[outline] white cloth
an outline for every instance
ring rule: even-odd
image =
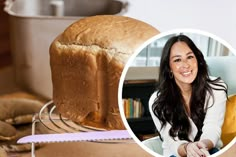
[[[224,91],[222,90],[213,90],[214,100],[214,105],[211,107],[207,109],[206,115],[203,124],[202,132],[203,132],[199,140],[204,139],[208,139],[212,141],[214,145],[214,147],[219,148],[223,146],[221,139],[220,140],[221,134],[221,128],[223,124],[226,106],[226,95]],[[157,92],[154,92],[150,98],[149,101],[149,109],[153,120],[156,127],[160,133],[163,139],[164,140],[162,145],[163,151],[163,156],[168,157],[172,155],[179,156],[178,152],[178,148],[181,144],[186,143],[189,141],[181,140],[177,137],[176,136],[176,141],[169,135],[169,131],[171,127],[172,126],[168,123],[160,130],[161,126],[160,122],[156,116],[154,114],[152,109],[152,105],[156,97]],[[188,139],[193,140],[196,135],[198,131],[198,130],[196,126],[190,117],[189,118],[190,122],[192,131]],[[213,102],[213,98],[211,96],[210,98],[209,103],[210,107]],[[210,97],[208,93],[206,98]],[[222,85],[226,85],[223,82]],[[205,102],[205,106],[206,108],[206,104]]]

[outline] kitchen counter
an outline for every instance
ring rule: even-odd
[[[136,144],[105,144],[90,142],[72,142],[68,143],[51,143],[35,151],[35,157],[79,157],[77,156],[86,157],[95,157],[93,156],[100,157],[130,157],[134,156],[141,157],[151,157],[151,155],[146,152],[140,147]],[[21,154],[17,154],[19,155],[16,157],[31,157],[30,153],[25,153]]]

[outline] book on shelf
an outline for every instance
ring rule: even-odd
[[[137,118],[142,117],[144,110],[140,99],[138,98],[126,98],[128,99],[123,99],[123,103],[124,113],[126,118]]]
[[[137,135],[138,137],[141,141],[149,139],[155,137],[159,136],[159,134],[157,133],[154,133],[150,134],[139,134]]]

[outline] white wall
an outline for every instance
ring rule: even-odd
[[[214,34],[219,37],[228,42],[234,48],[236,48],[236,1],[234,0],[180,0],[129,0],[129,10],[125,15],[144,21],[152,25],[158,29],[162,32],[174,29],[184,28],[199,29]]]
[[[129,67],[125,76],[125,80],[156,80],[158,79],[159,71],[159,67]]]

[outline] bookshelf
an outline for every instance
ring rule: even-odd
[[[132,113],[130,117],[126,115],[128,113],[125,113],[128,124],[134,133],[140,140],[144,140],[144,138],[148,135],[156,134],[156,131],[155,126],[152,120],[149,110],[148,102],[151,95],[155,90],[156,84],[156,80],[125,80],[123,85],[123,89],[122,94],[123,102],[126,100],[129,102],[133,102],[135,100],[139,101],[142,106],[142,111],[138,117],[132,116]],[[134,106],[133,109],[131,106],[131,111],[134,110]],[[127,112],[125,108],[124,109],[124,111]],[[123,103],[124,107],[125,107],[124,103]]]
[[[144,112],[144,110],[142,102],[140,98],[124,98],[123,101],[123,106],[126,119],[127,118],[141,118]]]

